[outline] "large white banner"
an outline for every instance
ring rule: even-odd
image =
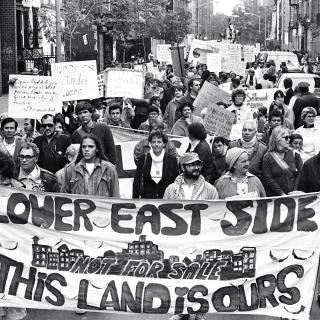
[[[111,312],[152,313],[157,314],[190,313],[205,313],[260,314],[305,320],[309,318],[316,278],[318,262],[320,216],[315,213],[319,211],[319,194],[238,201],[198,201],[126,200],[77,195],[36,193],[18,189],[0,187],[0,306],[71,310],[78,309]]]

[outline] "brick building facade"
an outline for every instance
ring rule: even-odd
[[[17,30],[16,21],[16,0],[0,0],[0,40],[1,38],[0,46],[1,44],[0,59],[1,63],[0,64],[1,77],[0,82],[0,94],[8,91],[8,82],[9,74],[13,74],[17,73],[18,62],[17,53],[17,35],[16,28]]]

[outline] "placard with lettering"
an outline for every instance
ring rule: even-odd
[[[61,111],[62,105],[62,84],[58,78],[47,76],[17,75],[10,75],[9,79],[10,83],[9,89],[8,110],[9,115],[15,118],[25,118],[40,119],[44,114],[49,113],[54,114]]]
[[[205,81],[193,104],[195,108],[194,107],[194,112],[196,115],[200,115],[203,108],[207,107],[213,103],[222,102],[229,104],[231,98],[230,94],[226,92],[218,87],[206,81]]]
[[[210,72],[212,72],[219,73],[222,69],[222,61],[221,54],[219,53],[207,53],[207,67]]]
[[[58,77],[62,77],[63,87],[63,101],[77,100],[88,99],[94,99],[99,97],[99,91],[98,87],[97,74],[96,61],[92,60],[87,61],[80,61],[70,62],[54,63],[51,65],[52,75]]]
[[[127,69],[107,69],[104,71],[105,77],[105,97],[109,98],[116,97],[126,97],[131,98],[142,99],[144,95],[144,75],[142,71],[133,70]]]
[[[99,93],[99,97],[104,97],[104,76],[103,74],[99,74],[97,75],[98,87]]]
[[[229,138],[234,121],[235,118],[235,114],[218,105],[211,103],[208,108],[204,121],[204,125],[207,131],[210,135],[221,136],[225,137],[227,139]]]
[[[168,64],[172,64],[171,49],[170,51],[171,45],[167,44],[158,44],[157,46],[157,50],[156,55],[157,59],[159,62],[163,62]]]

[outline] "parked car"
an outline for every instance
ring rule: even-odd
[[[279,70],[282,62],[285,62],[289,72],[291,73],[294,72],[300,72],[300,66],[299,61],[297,55],[292,52],[282,51],[262,51],[258,53],[256,60],[257,62],[262,61],[266,63],[272,60],[274,61],[276,65],[276,69]]]

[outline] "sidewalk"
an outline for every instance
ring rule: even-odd
[[[8,94],[2,94],[4,95],[0,96],[0,114],[4,112],[7,112],[8,110]]]

